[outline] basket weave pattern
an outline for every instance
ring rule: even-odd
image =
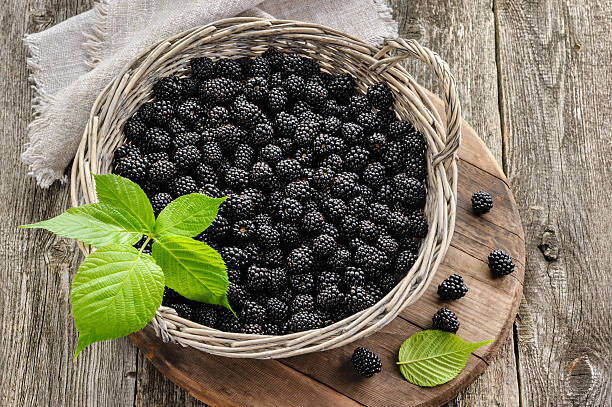
[[[428,171],[425,213],[429,224],[429,232],[421,244],[417,261],[400,283],[374,306],[324,328],[279,336],[267,336],[222,332],[179,317],[173,309],[161,306],[151,324],[162,339],[227,357],[254,358],[282,358],[341,346],[378,331],[422,295],[430,282],[450,243],[455,224],[457,171],[456,152],[460,142],[461,113],[454,80],[445,62],[436,54],[414,41],[388,40],[382,49],[377,49],[345,34],[324,26],[293,21],[232,18],[188,31],[162,42],[136,58],[108,85],[95,101],[71,172],[71,198],[74,206],[97,201],[93,176],[110,172],[114,150],[125,141],[121,128],[124,121],[137,111],[138,107],[152,98],[152,85],[160,78],[170,74],[188,72],[188,60],[198,56],[225,57],[256,56],[272,45],[283,51],[300,53],[318,61],[323,69],[335,73],[349,72],[356,77],[361,92],[365,92],[366,86],[384,80],[395,93],[395,110],[402,119],[411,121],[425,136],[428,147],[427,155]],[[427,64],[438,77],[446,105],[446,123],[442,121],[430,99],[404,68],[396,63],[407,58],[417,59]],[[91,248],[80,246],[87,255]]]

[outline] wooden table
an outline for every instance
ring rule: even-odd
[[[595,0],[431,0],[427,1],[391,0],[403,37],[415,38],[438,52],[450,65],[458,81],[465,118],[485,140],[509,178],[523,221],[527,253],[524,294],[513,333],[484,374],[449,405],[482,406],[599,406],[612,404],[611,342],[612,260],[611,200],[612,114],[612,2]],[[92,0],[6,0],[2,8],[0,74],[2,82],[0,120],[3,138],[0,147],[4,164],[0,177],[0,237],[0,405],[5,406],[127,406],[192,406],[201,404],[159,374],[127,339],[95,345],[73,365],[71,356],[76,343],[69,307],[69,281],[82,257],[73,242],[40,233],[15,229],[16,225],[54,216],[69,206],[68,188],[56,184],[49,190],[38,189],[19,161],[30,116],[30,90],[21,39],[24,33],[40,31],[92,6]],[[418,81],[433,88],[433,83],[422,67],[413,66]]]

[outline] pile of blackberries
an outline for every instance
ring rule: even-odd
[[[197,238],[219,251],[225,261],[230,282],[228,298],[239,319],[235,319],[228,310],[188,301],[167,288],[163,304],[174,307],[181,316],[225,331],[275,335],[320,328],[374,305],[396,285],[416,261],[420,237],[427,235],[428,225],[423,212],[426,195],[426,143],[423,136],[408,121],[400,121],[393,110],[394,95],[386,83],[374,83],[364,95],[357,93],[355,78],[349,73],[333,74],[322,71],[316,60],[270,48],[257,58],[223,59],[198,58],[191,60],[185,77],[168,76],[155,83],[153,101],[142,105],[136,114],[127,120],[123,128],[127,141],[115,153],[114,172],[140,184],[151,199],[156,214],[178,196],[198,192],[215,197],[228,196],[213,224]]]

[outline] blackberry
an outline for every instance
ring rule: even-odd
[[[395,270],[397,274],[403,275],[407,273],[413,266],[417,259],[417,255],[411,251],[405,250],[399,254],[396,260],[395,266]]]
[[[315,138],[318,133],[318,125],[313,122],[302,122],[297,125],[295,129],[294,136],[296,142],[298,146],[305,147],[310,147]]]
[[[258,187],[267,188],[271,185],[271,181],[274,174],[272,168],[265,162],[258,162],[253,165],[250,172],[249,177],[252,184]]]
[[[281,267],[277,267],[270,270],[268,282],[268,286],[267,290],[270,295],[275,295],[285,289],[288,283],[288,278],[287,273],[285,269]],[[269,255],[269,251],[266,255]]]
[[[310,183],[316,188],[320,190],[324,190],[328,188],[331,184],[333,180],[335,173],[334,171],[326,167],[321,166],[317,169],[314,172],[309,178]]]
[[[262,327],[265,335],[281,335],[287,333],[285,332],[284,332],[280,325],[268,323],[267,323]]]
[[[256,147],[261,147],[273,142],[273,127],[268,123],[257,123],[251,132],[250,139]]]
[[[158,100],[167,100],[172,102],[176,101],[180,96],[181,98],[183,92],[182,85],[178,77],[173,76],[169,76],[160,79],[153,87],[153,92]]]
[[[308,181],[295,181],[288,184],[285,190],[285,193],[287,197],[303,202],[311,199],[313,195],[313,190],[310,186]]]
[[[138,155],[134,155],[126,157],[118,159],[115,167],[114,172],[119,175],[129,179],[133,181],[137,182],[145,178],[147,171],[147,162],[142,156]]]
[[[225,176],[225,183],[228,187],[237,189],[238,190],[245,188],[248,183],[249,179],[249,174],[247,171],[234,167],[230,167]]]
[[[247,80],[244,85],[244,94],[248,100],[254,103],[261,103],[265,101],[267,97],[268,93],[268,81],[263,77],[254,77]]]
[[[240,195],[230,194],[225,202],[226,210],[228,212],[229,216],[235,219],[245,219],[249,218],[253,215],[254,209],[254,204],[253,200],[245,196]]]
[[[319,156],[325,156],[329,154],[339,154],[344,152],[345,148],[344,141],[340,138],[333,136],[328,135],[321,133],[313,139],[312,145],[313,151]]]
[[[299,117],[301,115],[305,113],[312,112],[314,108],[304,101],[300,100],[299,100],[295,102],[291,111],[292,114]]]
[[[291,332],[297,332],[306,331],[319,328],[321,326],[321,322],[319,316],[313,312],[309,311],[301,311],[291,316],[289,323],[290,328]]]
[[[274,127],[279,136],[284,137],[292,136],[296,129],[298,124],[298,119],[293,115],[286,112],[279,112],[276,117]]]
[[[229,233],[230,227],[229,221],[225,217],[221,215],[217,215],[212,223],[203,233],[208,236],[214,239],[218,240],[222,239]]]
[[[283,222],[294,222],[300,219],[302,215],[303,209],[301,204],[296,200],[291,198],[287,198],[282,200],[279,204],[277,211],[279,216]]]
[[[255,302],[251,301],[245,301],[240,314],[240,319],[245,323],[262,324],[266,322],[266,308],[259,304]]]
[[[274,88],[281,87],[282,85],[283,76],[281,72],[276,72],[272,74],[271,74],[269,78],[268,79],[269,88]]]
[[[226,78],[216,78],[202,82],[199,88],[199,98],[206,104],[220,105],[229,102],[238,94],[241,89],[240,83]]]
[[[351,358],[352,365],[355,371],[360,375],[364,377],[370,378],[375,374],[381,372],[382,366],[381,360],[378,356],[368,349],[363,347],[359,347],[355,349],[355,350]]]
[[[337,117],[333,116],[329,116],[324,119],[321,124],[321,131],[328,134],[333,135],[339,133],[343,126],[342,122]]]
[[[236,59],[236,61],[240,66],[243,73],[243,74],[248,75],[250,68],[253,63],[253,59],[247,56]]]
[[[355,80],[353,76],[347,73],[336,76],[328,85],[328,88],[331,96],[340,101],[347,101],[353,95],[356,84]]]
[[[180,170],[187,170],[197,165],[201,158],[201,154],[197,147],[193,145],[187,145],[189,146],[182,147],[177,150],[174,155],[174,161],[177,166]]]
[[[350,148],[345,157],[346,167],[350,171],[357,172],[361,172],[368,164],[370,152],[358,146],[354,147]]]
[[[350,251],[343,247],[339,247],[334,255],[327,259],[327,265],[335,272],[341,273],[344,272],[350,263],[351,259],[351,255]]]
[[[249,264],[250,264],[254,263],[259,265],[261,263],[262,257],[262,251],[260,247],[256,244],[253,242],[251,242],[246,244],[243,248],[244,250],[247,254],[247,260]]]
[[[313,239],[312,246],[312,250],[314,255],[320,258],[326,258],[330,256],[335,252],[337,244],[333,237],[326,234],[322,234]]]
[[[342,199],[334,198],[324,199],[321,205],[322,209],[326,218],[336,222],[342,219],[348,212],[348,207]]]
[[[123,131],[128,141],[139,144],[142,143],[144,135],[148,127],[136,116],[135,116],[128,119],[125,123],[123,127]]]
[[[423,182],[427,174],[427,168],[426,159],[424,155],[407,155],[404,161],[405,167],[405,172],[408,176],[413,177]]]
[[[425,153],[427,145],[423,134],[418,131],[412,127],[411,131],[410,131],[404,136],[402,140],[407,149],[413,154],[421,156]]]
[[[190,59],[190,64],[192,72],[193,77],[201,81],[203,81],[212,78],[214,75],[214,66],[213,62],[211,58],[205,57]]]
[[[217,309],[213,306],[208,304],[203,304],[196,308],[193,312],[193,321],[205,326],[209,327],[213,327],[216,325],[218,317]]]
[[[351,117],[356,118],[362,113],[367,113],[371,112],[372,107],[366,97],[359,95],[349,97],[348,106],[348,113]]]
[[[344,172],[346,173],[341,173],[336,176],[332,184],[332,192],[334,195],[344,199],[349,199],[359,194],[357,179],[358,181],[358,177],[353,173],[348,173]]]
[[[282,158],[282,150],[277,145],[269,144],[261,149],[259,156],[262,160],[269,164],[273,165],[279,162]]]
[[[316,211],[312,211],[305,214],[302,219],[301,225],[304,232],[308,234],[313,235],[321,232],[324,226],[325,222],[325,218],[320,212]]]
[[[232,227],[232,234],[236,240],[242,242],[246,242],[250,240],[254,236],[256,229],[254,222],[250,220],[238,220]]]
[[[217,136],[218,143],[222,150],[227,151],[231,151],[235,149],[240,143],[244,141],[245,137],[244,131],[233,125],[229,124],[221,127],[219,129]]]
[[[264,225],[268,225],[272,224],[272,220],[270,216],[267,214],[257,214],[253,219],[253,220],[257,227],[260,227]]]
[[[331,286],[338,286],[341,281],[340,274],[336,272],[330,271],[324,271],[317,275],[317,290],[321,291]]]
[[[364,269],[364,271],[376,274],[379,271],[388,268],[389,264],[387,256],[381,251],[369,245],[362,245],[356,248],[354,255],[354,261],[355,265]]]
[[[267,59],[262,57],[257,57],[251,61],[248,72],[248,75],[254,77],[266,77],[270,75],[270,65]]]
[[[425,189],[422,183],[415,178],[411,178],[404,173],[396,174],[393,180],[396,199],[409,208],[414,208],[421,207],[425,201]]]
[[[233,154],[233,163],[235,167],[244,170],[249,170],[251,167],[253,159],[255,155],[253,148],[246,144],[239,144]]]
[[[266,305],[267,319],[274,323],[282,323],[286,318],[288,314],[289,309],[288,305],[284,302],[277,298],[269,298]]]
[[[191,176],[180,176],[170,181],[169,186],[170,191],[173,197],[178,198],[178,197],[192,193],[196,193],[198,191],[198,187],[196,183]]]
[[[229,247],[221,247],[218,251],[225,263],[228,268],[243,269],[247,264],[248,256],[246,252],[242,249],[235,247],[227,246]],[[219,214],[218,216],[215,220],[219,219]]]
[[[200,163],[196,166],[194,175],[196,180],[202,185],[209,184],[216,184],[218,179],[214,168],[208,165]]]
[[[436,329],[453,333],[456,333],[460,325],[456,316],[450,309],[444,307],[439,310],[435,314],[432,319],[433,328]]]
[[[380,201],[390,205],[393,204],[394,198],[394,194],[395,192],[391,184],[384,184],[379,188],[378,193],[378,198]]]
[[[242,329],[242,333],[246,334],[257,335],[264,335],[264,331],[261,325],[259,324],[244,324]]]
[[[367,88],[367,98],[373,107],[379,110],[387,109],[391,107],[393,104],[394,99],[391,90],[387,84],[382,82],[379,82]]]
[[[367,202],[360,196],[357,196],[349,201],[348,207],[349,213],[353,216],[358,219],[365,219],[368,215],[369,211]]]
[[[261,56],[267,60],[269,64],[270,69],[275,72],[284,70],[285,61],[284,56],[278,49],[273,47],[269,47]]]
[[[366,278],[364,271],[360,268],[356,267],[347,267],[343,277],[342,278],[342,283],[344,287],[349,288],[353,286],[361,286],[365,284]]]
[[[493,203],[491,195],[487,192],[480,190],[472,195],[471,199],[473,212],[478,215],[480,215],[488,212],[493,208]]]
[[[356,123],[362,127],[366,133],[370,134],[379,129],[380,125],[376,115],[370,112],[362,112],[355,119]]]
[[[260,245],[264,248],[270,249],[278,247],[280,243],[280,234],[277,229],[270,225],[264,225],[257,228],[257,239]]]
[[[314,310],[315,305],[313,296],[309,294],[297,294],[291,302],[290,307],[291,314],[295,314],[302,311],[310,311]]]
[[[223,158],[223,154],[221,148],[218,143],[214,142],[208,142],[203,144],[201,149],[202,157],[201,156],[202,163],[212,166],[215,166],[219,164]]]
[[[164,151],[169,149],[171,144],[172,140],[170,136],[166,131],[158,127],[154,127],[147,130],[144,137],[145,137],[146,149],[150,152]]]
[[[306,83],[303,90],[303,96],[305,101],[316,108],[322,106],[328,97],[328,92],[326,88],[322,85],[316,82],[311,80]]]
[[[250,292],[259,293],[266,291],[269,281],[269,269],[260,267],[254,265],[250,265],[246,272],[247,282],[247,286]]]
[[[382,133],[375,132],[367,136],[365,143],[367,147],[371,153],[373,157],[380,158],[378,157],[384,158],[384,153],[386,150],[387,144],[387,140],[386,136]]]
[[[250,102],[244,97],[239,97],[234,100],[231,106],[230,111],[233,118],[237,123],[244,124],[251,123],[257,118],[260,113],[259,107],[256,105]]]
[[[390,140],[395,141],[399,141],[405,138],[409,134],[414,131],[414,128],[410,122],[404,121],[396,121],[389,125],[388,130],[388,135]]]
[[[355,123],[351,122],[343,123],[341,129],[341,134],[344,139],[350,144],[356,145],[362,142],[364,135],[364,131],[363,127]]]
[[[330,285],[320,291],[317,295],[317,304],[321,309],[328,310],[332,310],[339,306],[343,301],[343,295],[340,291],[336,285]]]
[[[386,204],[377,202],[370,206],[369,211],[369,215],[371,220],[378,224],[387,225],[390,214],[390,209]]]
[[[162,192],[155,195],[150,199],[153,209],[153,210],[156,216],[172,201],[172,198],[170,194]]]
[[[495,250],[488,255],[488,261],[489,267],[494,276],[501,277],[511,273],[514,271],[514,266],[513,262],[511,258],[504,250],[499,249]]]
[[[238,62],[234,60],[226,58],[219,58],[214,62],[213,67],[214,74],[219,77],[228,78],[230,79],[239,80],[243,78],[242,68]]]
[[[376,248],[387,254],[387,256],[391,258],[395,258],[395,256],[399,250],[399,243],[394,239],[390,236],[386,235],[383,235],[378,237],[376,241]]]
[[[307,247],[303,246],[298,248],[294,249],[288,254],[287,259],[287,268],[290,273],[294,274],[307,273],[313,270],[314,262],[312,251]]]
[[[383,293],[381,289],[378,284],[384,279],[386,274],[383,274],[377,277],[376,281],[377,283],[375,284],[371,282],[366,284],[364,288],[372,298],[374,303],[378,302],[382,297],[383,299]]]
[[[290,75],[283,81],[282,86],[287,93],[290,98],[294,100],[301,97],[305,87],[305,83],[304,79],[294,74]]]
[[[223,191],[222,191],[216,186],[212,184],[205,184],[200,188],[198,192],[205,195],[215,198],[220,198],[226,195]]]
[[[388,128],[392,123],[398,120],[398,119],[395,112],[391,109],[386,109],[388,110],[381,110],[377,112],[376,116],[379,123],[380,128],[384,130]]]
[[[178,303],[172,305],[179,317],[189,320],[193,320],[193,311],[190,305],[183,303]]]
[[[230,119],[231,115],[227,108],[220,106],[213,106],[207,113],[207,126],[215,128],[221,126],[228,123]]]
[[[353,314],[368,308],[375,304],[374,298],[361,286],[352,286],[348,292],[345,296],[346,300],[346,305],[349,311]]]
[[[152,125],[153,121],[154,110],[153,103],[149,102],[141,105],[135,116],[132,117],[138,119],[146,125]]]
[[[282,223],[278,225],[279,234],[281,234],[281,238],[284,246],[291,247],[297,246],[300,242],[301,236],[299,229],[296,225]]]
[[[287,92],[283,88],[277,87],[270,90],[268,94],[268,109],[272,112],[278,112],[283,111],[289,100]]]
[[[199,134],[196,132],[187,132],[181,133],[176,135],[172,141],[172,146],[176,149],[190,145],[198,145],[201,139]]]
[[[413,237],[423,238],[426,237],[428,230],[428,224],[423,212],[421,211],[414,211],[408,215],[408,227],[409,231]]]
[[[360,222],[359,229],[360,227],[359,235],[361,239],[368,243],[372,243],[376,241],[380,234],[378,227],[372,222],[368,220],[364,220]]]
[[[461,276],[457,274],[452,274],[449,278],[445,279],[438,287],[437,292],[441,299],[446,300],[455,300],[465,296],[468,290],[467,286],[465,285]]]
[[[399,171],[404,167],[405,163],[405,158],[408,154],[404,145],[399,142],[393,141],[387,143],[381,156],[381,160],[391,169],[395,171]]]
[[[228,279],[230,283],[241,284],[242,280],[242,274],[241,270],[233,269],[229,269],[228,267],[227,271]]]
[[[303,274],[295,274],[290,277],[291,288],[297,293],[309,293],[314,291],[315,287],[315,280],[313,274],[309,273],[305,273]]]
[[[237,319],[234,316],[229,310],[225,309],[219,314],[217,325],[217,329],[227,332],[239,333],[243,332],[243,324]]]
[[[293,181],[302,175],[302,168],[298,161],[294,159],[286,159],[282,160],[276,164],[276,172],[281,179],[287,182]]]
[[[227,295],[228,301],[232,307],[236,311],[240,311],[246,302],[248,298],[247,292],[243,286],[230,280]],[[231,269],[234,275],[241,273],[236,269]]]
[[[161,123],[168,132],[172,137],[176,137],[181,134],[188,132],[188,129],[186,125],[176,117],[171,117],[168,121]]]
[[[281,267],[285,265],[286,258],[283,252],[280,248],[275,248],[267,250],[263,253],[261,262],[264,266],[269,267]],[[277,229],[278,231],[278,226]]]
[[[164,100],[160,100],[153,103],[152,108],[152,122],[159,125],[163,125],[170,121],[173,116],[175,112],[173,105],[171,102]]]
[[[184,97],[189,98],[193,98],[198,96],[199,81],[192,77],[179,78],[181,84]]]
[[[346,215],[340,222],[340,229],[344,235],[345,238],[349,239],[355,237],[359,232],[359,223],[358,219],[351,215]]]

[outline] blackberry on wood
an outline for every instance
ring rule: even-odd
[[[478,215],[483,214],[488,212],[492,209],[493,205],[492,199],[491,195],[487,192],[481,190],[474,193],[471,198],[472,206],[474,213]]]
[[[463,280],[461,276],[457,274],[452,274],[439,285],[437,291],[438,294],[442,300],[455,300],[460,298],[466,295],[468,289]]]
[[[488,257],[488,261],[489,267],[492,273],[497,277],[501,277],[511,273],[514,271],[514,265],[511,258],[504,250],[498,249],[490,253]]]
[[[359,347],[355,349],[355,350],[351,358],[351,362],[354,369],[358,374],[364,377],[370,378],[375,374],[381,372],[382,366],[381,360],[378,356],[368,349],[363,347]]]
[[[432,318],[433,328],[436,329],[453,333],[456,333],[459,327],[459,322],[455,314],[449,308],[444,307],[439,310],[436,313]]]

